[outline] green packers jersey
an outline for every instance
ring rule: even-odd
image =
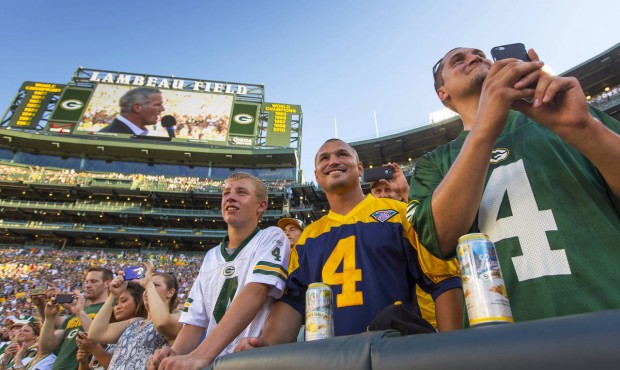
[[[55,362],[53,368],[55,370],[61,370],[78,369],[78,362],[76,357],[77,351],[77,347],[76,338],[78,331],[83,330],[83,329],[77,316],[73,315],[68,316],[61,327],[65,332],[64,340],[60,348]],[[103,305],[103,303],[99,303],[88,306],[84,310],[91,319],[94,319],[99,310]]]
[[[510,112],[506,127],[495,144],[477,219],[469,232],[484,232],[495,244],[515,320],[521,321],[609,309],[620,308],[620,274],[616,272],[620,257],[620,218],[618,210],[619,201],[609,190],[603,178],[591,162],[575,149],[564,142],[554,133],[518,112]],[[445,176],[461,149],[468,132],[463,132],[457,139],[428,153],[417,162],[411,185],[408,216],[419,235],[420,242],[434,254],[439,255],[431,207],[431,194]],[[620,132],[620,123],[604,114],[593,110],[593,115],[616,133]]]

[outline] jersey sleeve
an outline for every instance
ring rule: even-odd
[[[405,239],[407,244],[406,248],[412,253],[409,255],[410,261],[410,268],[412,275],[418,277],[417,285],[432,296],[433,300],[443,293],[449,290],[462,287],[460,271],[456,259],[446,260],[437,257],[433,255],[420,243],[415,230],[406,220],[403,221],[404,227]]]
[[[246,280],[246,284],[252,282],[265,284],[271,286],[268,294],[276,299],[282,296],[288,276],[288,269],[290,254],[290,244],[283,231],[276,227],[269,227],[263,231],[260,235],[259,245],[253,258],[251,271]]]
[[[441,258],[436,235],[431,203],[432,194],[442,180],[443,176],[438,167],[431,159],[428,154],[422,157],[417,161],[414,172],[411,178],[410,185],[409,201],[407,209],[407,218],[416,231],[421,244],[425,247],[435,256]]]
[[[607,127],[615,133],[620,135],[620,122],[603,112],[590,106],[590,113]],[[620,198],[616,196],[610,191],[608,191],[613,204],[616,210],[620,213]]]
[[[202,278],[205,273],[205,263],[203,262],[198,275],[193,284],[189,294],[186,300],[178,322],[185,324],[188,324],[205,328],[208,328],[210,315],[206,312],[207,306],[204,300]]]
[[[303,316],[305,316],[305,296],[308,284],[307,280],[303,274],[303,270],[299,268],[299,251],[304,246],[299,244],[303,236],[302,236],[296,245],[291,250],[289,269],[290,273],[286,285],[286,289],[280,301],[285,302],[297,311]]]

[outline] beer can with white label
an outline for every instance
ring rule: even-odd
[[[494,245],[487,236],[481,233],[472,233],[460,237],[457,249],[457,255],[461,272],[464,293],[470,327],[488,324],[513,322],[513,318],[505,284],[502,276],[499,263]]]
[[[332,291],[329,285],[322,283],[313,283],[308,286],[306,294],[306,303],[305,310],[306,314],[305,327],[305,340],[309,341],[333,337],[334,333],[333,322],[333,296]]]

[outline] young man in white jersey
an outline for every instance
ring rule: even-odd
[[[257,335],[261,332],[271,307],[273,300],[281,296],[287,279],[290,245],[284,233],[277,226],[261,230],[257,225],[267,206],[267,190],[260,179],[245,173],[234,173],[224,183],[221,208],[223,217],[228,226],[228,234],[221,244],[207,252],[198,276],[191,290],[180,320],[184,325],[172,347],[165,347],[154,354],[149,361],[148,368],[164,370],[175,369],[200,369],[206,367],[217,357],[231,352],[243,337]],[[206,332],[206,337],[201,341]]]

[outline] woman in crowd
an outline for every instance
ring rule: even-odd
[[[137,281],[145,288],[144,300],[148,313],[147,319],[135,318],[113,323],[109,322],[114,300],[121,295],[127,286],[122,272],[114,279],[110,285],[108,298],[93,321],[88,334],[88,338],[98,343],[117,343],[109,366],[110,370],[123,369],[145,369],[147,361],[154,351],[167,343],[172,343],[183,326],[178,322],[179,314],[174,311],[178,303],[177,298],[178,286],[174,276],[166,273],[153,273],[153,266],[152,262],[142,263],[146,270],[145,277]]]
[[[102,370],[108,368],[114,352],[115,344],[110,344],[104,349],[100,344],[96,343],[87,337],[87,333],[79,332],[76,341],[78,345],[78,349],[77,356],[79,364],[78,370],[87,370],[91,369],[98,370]],[[143,298],[144,288],[135,282],[129,282],[125,290],[119,296],[113,310],[113,320],[110,322],[121,322],[135,318],[146,318],[148,314]],[[89,364],[89,357],[92,355],[94,357]]]
[[[38,350],[38,339],[42,325],[37,321],[29,321],[22,326],[15,342],[9,345],[5,351],[5,355],[0,363],[0,370],[18,370],[22,369],[37,370],[49,370],[51,369],[56,357],[53,353],[43,353]]]

